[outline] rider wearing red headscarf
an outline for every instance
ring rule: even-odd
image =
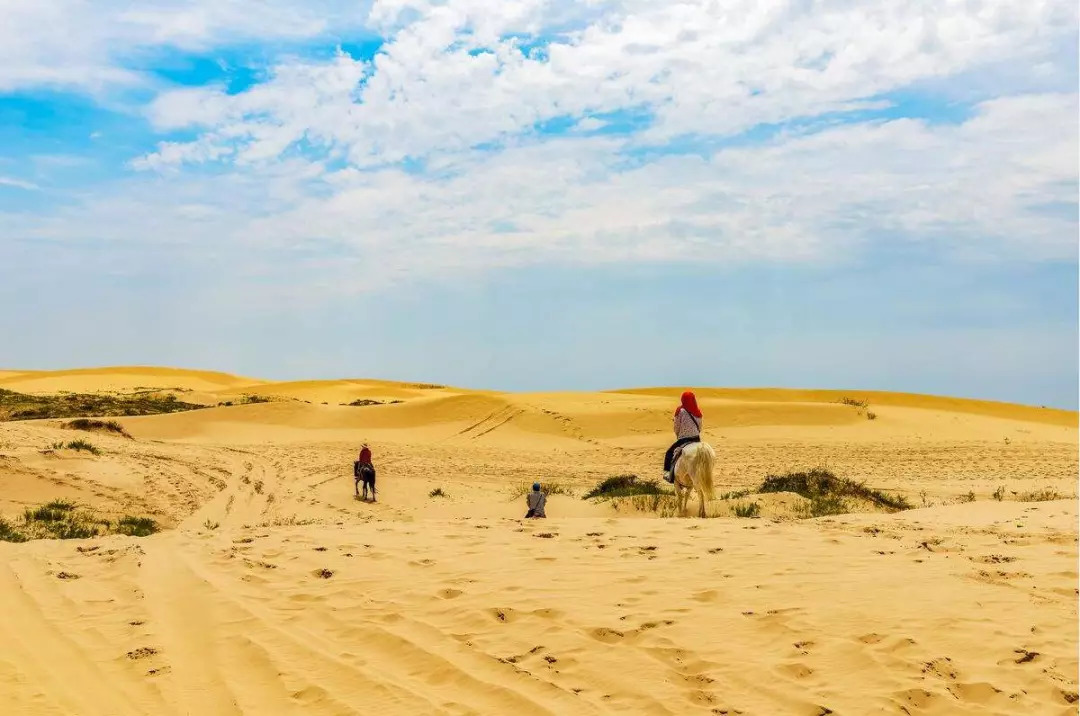
[[[664,479],[669,482],[674,482],[673,471],[674,466],[673,459],[675,452],[683,446],[693,442],[700,442],[703,415],[697,404],[696,397],[693,392],[688,390],[682,394],[680,406],[676,409],[673,418],[673,428],[677,439],[668,449],[665,455],[664,470]]]

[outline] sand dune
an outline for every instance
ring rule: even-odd
[[[964,714],[1077,713],[1077,500],[1020,502],[1025,493],[1047,490],[1076,495],[1077,413],[934,397],[842,391],[701,390],[708,440],[718,449],[717,492],[755,488],[767,473],[825,464],[842,476],[909,497],[918,509],[889,515],[879,509],[816,519],[795,519],[804,497],[787,493],[714,500],[707,520],[666,518],[623,502],[584,501],[580,495],[602,478],[623,472],[656,477],[677,390],[649,389],[596,393],[509,394],[368,380],[277,382],[177,369],[119,368],[0,374],[0,387],[29,392],[180,390],[214,404],[254,393],[274,401],[119,420],[131,435],[74,432],[55,420],[0,423],[0,513],[13,521],[25,508],[64,497],[110,520],[126,514],[151,516],[169,529],[153,536],[0,543],[0,712],[21,714],[440,713]],[[354,501],[350,465],[360,439],[372,442],[380,472],[377,504]],[[538,479],[574,492],[550,497],[547,521],[523,521],[522,487]],[[52,447],[76,437],[92,441],[100,455]],[[763,519],[734,519],[733,507],[758,501]],[[842,396],[870,401],[865,409],[839,403]]]
[[[265,382],[218,372],[156,367],[107,367],[51,371],[34,371],[30,372],[6,371],[0,374],[0,388],[28,393],[75,392],[98,392],[102,391],[123,393],[144,390],[213,391],[244,386],[255,387]]]

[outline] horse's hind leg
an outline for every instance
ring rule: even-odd
[[[697,492],[699,499],[699,518],[705,518],[707,517],[705,505],[705,498],[703,490],[699,487],[697,488]]]

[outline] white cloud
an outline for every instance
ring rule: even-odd
[[[146,173],[83,191],[77,204],[47,215],[0,214],[0,235],[75,244],[90,239],[129,251],[133,261],[159,262],[158,248],[221,272],[234,265],[240,280],[271,274],[302,293],[376,288],[402,279],[533,263],[834,261],[895,242],[919,242],[934,252],[1042,259],[1075,257],[1077,157],[1077,94],[1048,90],[1066,70],[1058,53],[1076,28],[1076,7],[1066,2],[844,2],[589,2],[461,0],[375,2],[368,22],[388,37],[384,49],[370,63],[340,52],[329,59],[280,58],[263,81],[236,95],[214,86],[162,92],[144,111],[156,130],[195,133],[193,141],[168,140],[132,164]],[[258,13],[250,2],[217,3],[159,1],[121,12],[119,3],[104,3],[98,19],[86,18],[94,41],[34,70],[77,73],[106,66],[130,49],[161,42],[196,48],[229,38],[324,33],[322,9],[273,2]],[[1026,75],[1017,70],[960,125],[909,119],[827,123],[739,146],[723,141],[760,125],[884,107],[883,94],[922,84],[944,93],[950,80],[980,76],[1005,65],[1036,68]],[[645,131],[586,136],[629,109],[655,118]],[[565,119],[578,131],[551,137],[533,129],[538,121]],[[76,19],[90,6],[69,5]]]
[[[145,0],[135,3],[119,0],[0,0],[0,92],[39,87],[73,88],[99,94],[115,87],[146,83],[144,77],[129,68],[145,52],[164,47],[200,52],[230,42],[294,40],[362,26],[366,4],[352,0],[318,0],[306,3],[289,0]]]
[[[949,2],[929,7],[919,2],[805,4],[793,2],[608,3],[568,10],[564,4],[532,0],[516,3],[456,0],[441,2],[375,2],[370,20],[390,37],[371,65],[341,55],[326,63],[295,61],[279,64],[269,82],[235,96],[211,88],[162,95],[149,113],[161,128],[208,127],[194,144],[238,148],[237,158],[273,157],[295,142],[311,142],[342,152],[354,165],[373,165],[500,141],[528,132],[538,121],[639,108],[655,113],[654,125],[634,141],[661,145],[680,135],[734,135],[760,124],[872,106],[865,98],[1006,61],[1033,66],[1051,56],[1076,27],[1076,7],[1069,2]],[[542,55],[528,54],[522,32],[545,45]],[[219,153],[194,151],[183,158]],[[567,17],[579,23],[566,29]]]
[[[33,183],[15,178],[10,177],[0,176],[0,186],[7,186],[25,190],[40,190],[39,186]]]
[[[397,282],[541,263],[682,262],[728,264],[752,261],[841,263],[864,252],[921,243],[939,257],[972,255],[1007,260],[1074,260],[1076,219],[1045,207],[1076,205],[1076,94],[1022,96],[986,102],[962,125],[932,125],[909,119],[833,128],[807,135],[781,135],[764,144],[715,150],[707,155],[670,155],[628,167],[621,140],[610,137],[569,137],[519,143],[500,152],[448,154],[425,175],[388,167],[372,171],[349,168],[329,170],[322,163],[296,160],[250,165],[237,171],[202,178],[180,174],[146,175],[49,220],[0,214],[4,234],[75,243],[90,237],[124,251],[140,251],[148,262],[160,263],[162,250],[207,272],[224,271],[232,281],[253,282],[256,291],[290,292],[290,300],[312,300],[324,294],[378,289]]]

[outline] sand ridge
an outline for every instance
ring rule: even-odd
[[[1046,489],[1075,496],[1078,446],[1076,420],[1046,420],[1041,408],[956,406],[948,399],[837,392],[701,391],[708,440],[718,449],[717,491],[754,488],[768,472],[825,464],[841,475],[905,495],[920,509],[894,514],[877,511],[801,521],[791,515],[801,497],[785,493],[710,502],[711,520],[672,519],[579,497],[589,486],[614,473],[656,476],[677,391],[513,394],[368,380],[268,382],[195,371],[118,368],[0,375],[0,385],[82,391],[183,390],[204,394],[210,406],[247,393],[272,397],[268,402],[118,420],[132,436],[75,432],[55,420],[0,423],[0,513],[10,518],[49,499],[68,498],[108,516],[150,515],[170,529],[151,537],[1,543],[0,711],[31,714],[252,713],[646,713],[667,714],[980,713],[1076,713],[1077,683],[1077,501],[1016,502],[1025,493]],[[380,472],[378,504],[353,500],[350,466],[360,440],[371,441]],[[523,521],[522,489],[535,480],[561,483],[575,494],[551,496],[547,521]],[[759,500],[764,519],[733,519],[733,503]],[[98,456],[51,446],[81,436],[100,448]],[[837,402],[846,395],[870,401],[867,409]]]

